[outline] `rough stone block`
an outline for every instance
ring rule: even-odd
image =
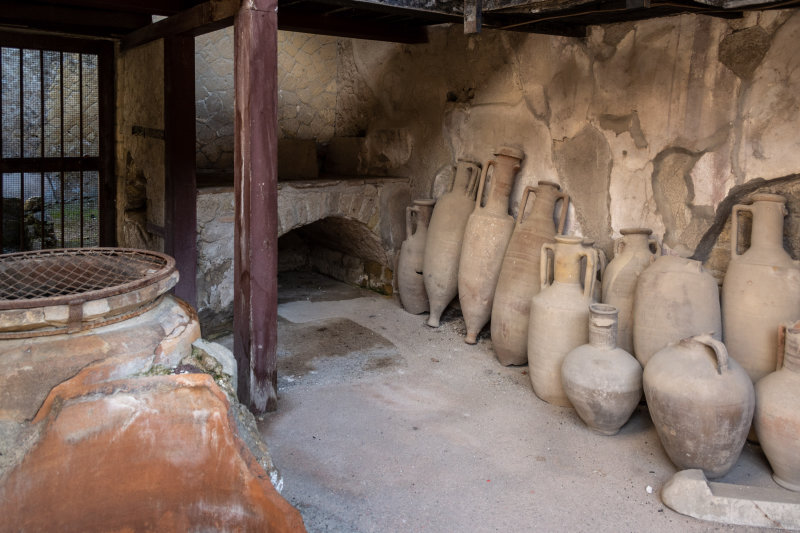
[[[325,161],[324,168],[327,173],[344,176],[354,176],[366,174],[366,145],[365,138],[361,137],[334,137],[329,141]]]
[[[319,175],[319,168],[317,158],[317,151],[316,142],[312,140],[292,139],[279,139],[278,144],[278,179],[283,180],[310,179],[317,179]]]

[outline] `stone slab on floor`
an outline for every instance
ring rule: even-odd
[[[387,532],[392,531],[657,531],[764,530],[712,524],[676,513],[661,503],[659,491],[676,471],[662,449],[646,408],[641,405],[617,436],[601,436],[586,428],[572,409],[552,406],[539,400],[532,391],[526,367],[502,367],[493,356],[490,339],[483,337],[475,347],[463,343],[463,321],[451,310],[438,330],[423,325],[428,315],[409,315],[391,298],[356,289],[338,301],[307,296],[292,302],[282,296],[279,308],[279,403],[277,412],[263,416],[258,425],[285,480],[283,494],[302,514],[309,531]],[[736,466],[720,482],[777,488],[759,448],[748,444]],[[292,290],[288,279],[283,290]]]
[[[679,513],[705,520],[726,524],[753,526],[786,530],[800,530],[800,493],[790,491],[784,488],[756,487],[713,482],[709,483],[700,469],[691,469],[677,472],[665,485],[662,491],[662,498],[666,505]]]

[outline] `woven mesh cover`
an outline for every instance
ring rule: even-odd
[[[0,255],[0,309],[24,308],[33,305],[49,305],[77,298],[88,300],[107,297],[137,288],[164,278],[174,271],[174,260],[164,254],[142,250],[114,248],[75,248],[46,250]]]

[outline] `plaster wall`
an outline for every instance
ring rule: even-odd
[[[785,11],[748,12],[743,19],[730,20],[688,15],[591,28],[586,39],[487,31],[477,36],[465,36],[460,25],[432,27],[429,44],[407,45],[282,33],[280,58],[281,133],[320,140],[364,134],[363,167],[368,174],[410,177],[412,197],[427,197],[444,189],[435,179],[449,176],[458,157],[486,162],[497,145],[510,144],[523,149],[526,155],[511,200],[515,213],[524,187],[544,179],[559,182],[573,199],[567,229],[595,239],[608,252],[621,227],[648,226],[663,238],[667,249],[706,258],[712,251],[706,233],[712,229],[720,204],[733,188],[759,178],[769,180],[791,175],[800,169],[799,140],[795,133],[800,125],[800,71],[794,44],[800,33],[800,13]],[[288,127],[285,119],[296,112],[312,118],[308,129]],[[302,87],[313,87],[319,99],[296,97]],[[324,114],[332,104],[331,91],[336,95],[333,122]],[[791,248],[799,248],[793,235]]]
[[[148,224],[164,227],[164,188],[165,172],[163,39],[117,54],[116,96],[117,100],[116,134],[117,216],[117,241],[119,246],[149,249],[163,251],[163,238],[148,231]]]
[[[506,144],[521,148],[526,153],[510,206],[515,215],[523,189],[544,179],[559,182],[572,199],[566,230],[592,238],[610,255],[612,242],[624,227],[650,226],[668,251],[702,259],[720,280],[728,266],[730,208],[758,190],[787,194],[786,249],[800,258],[800,148],[800,66],[795,44],[800,36],[800,12],[782,11],[748,12],[742,19],[728,20],[692,15],[591,27],[587,39],[486,31],[477,36],[465,36],[460,25],[431,27],[427,44],[409,45],[282,34],[279,66],[281,135],[357,147],[359,173],[408,177],[411,198],[437,196],[447,189],[455,162],[460,158],[486,163],[495,147]],[[288,125],[295,112],[303,114],[306,129]],[[222,107],[218,119],[232,121],[232,110]],[[233,46],[222,35],[216,46]],[[217,74],[232,80],[230,71]],[[198,75],[207,67],[198,62]]]

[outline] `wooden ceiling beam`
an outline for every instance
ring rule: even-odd
[[[121,49],[127,49],[147,43],[160,38],[186,34],[195,36],[204,34],[233,24],[234,16],[239,8],[240,0],[209,0],[167,18],[138,29],[124,36],[121,42]]]
[[[344,17],[328,17],[297,12],[288,11],[279,11],[278,22],[278,27],[282,30],[361,39],[410,44],[428,43],[427,31],[424,26],[384,23],[373,21],[356,20]]]
[[[105,10],[86,8],[75,8],[0,0],[0,25],[4,25],[36,30],[57,31],[65,33],[73,33],[96,36],[111,36],[125,34],[150,22],[150,15],[131,13],[121,13]]]
[[[190,7],[199,2],[190,0],[37,0],[41,3],[46,4],[59,5],[63,7],[82,7],[105,10],[153,15],[157,15],[168,16],[179,12]]]

